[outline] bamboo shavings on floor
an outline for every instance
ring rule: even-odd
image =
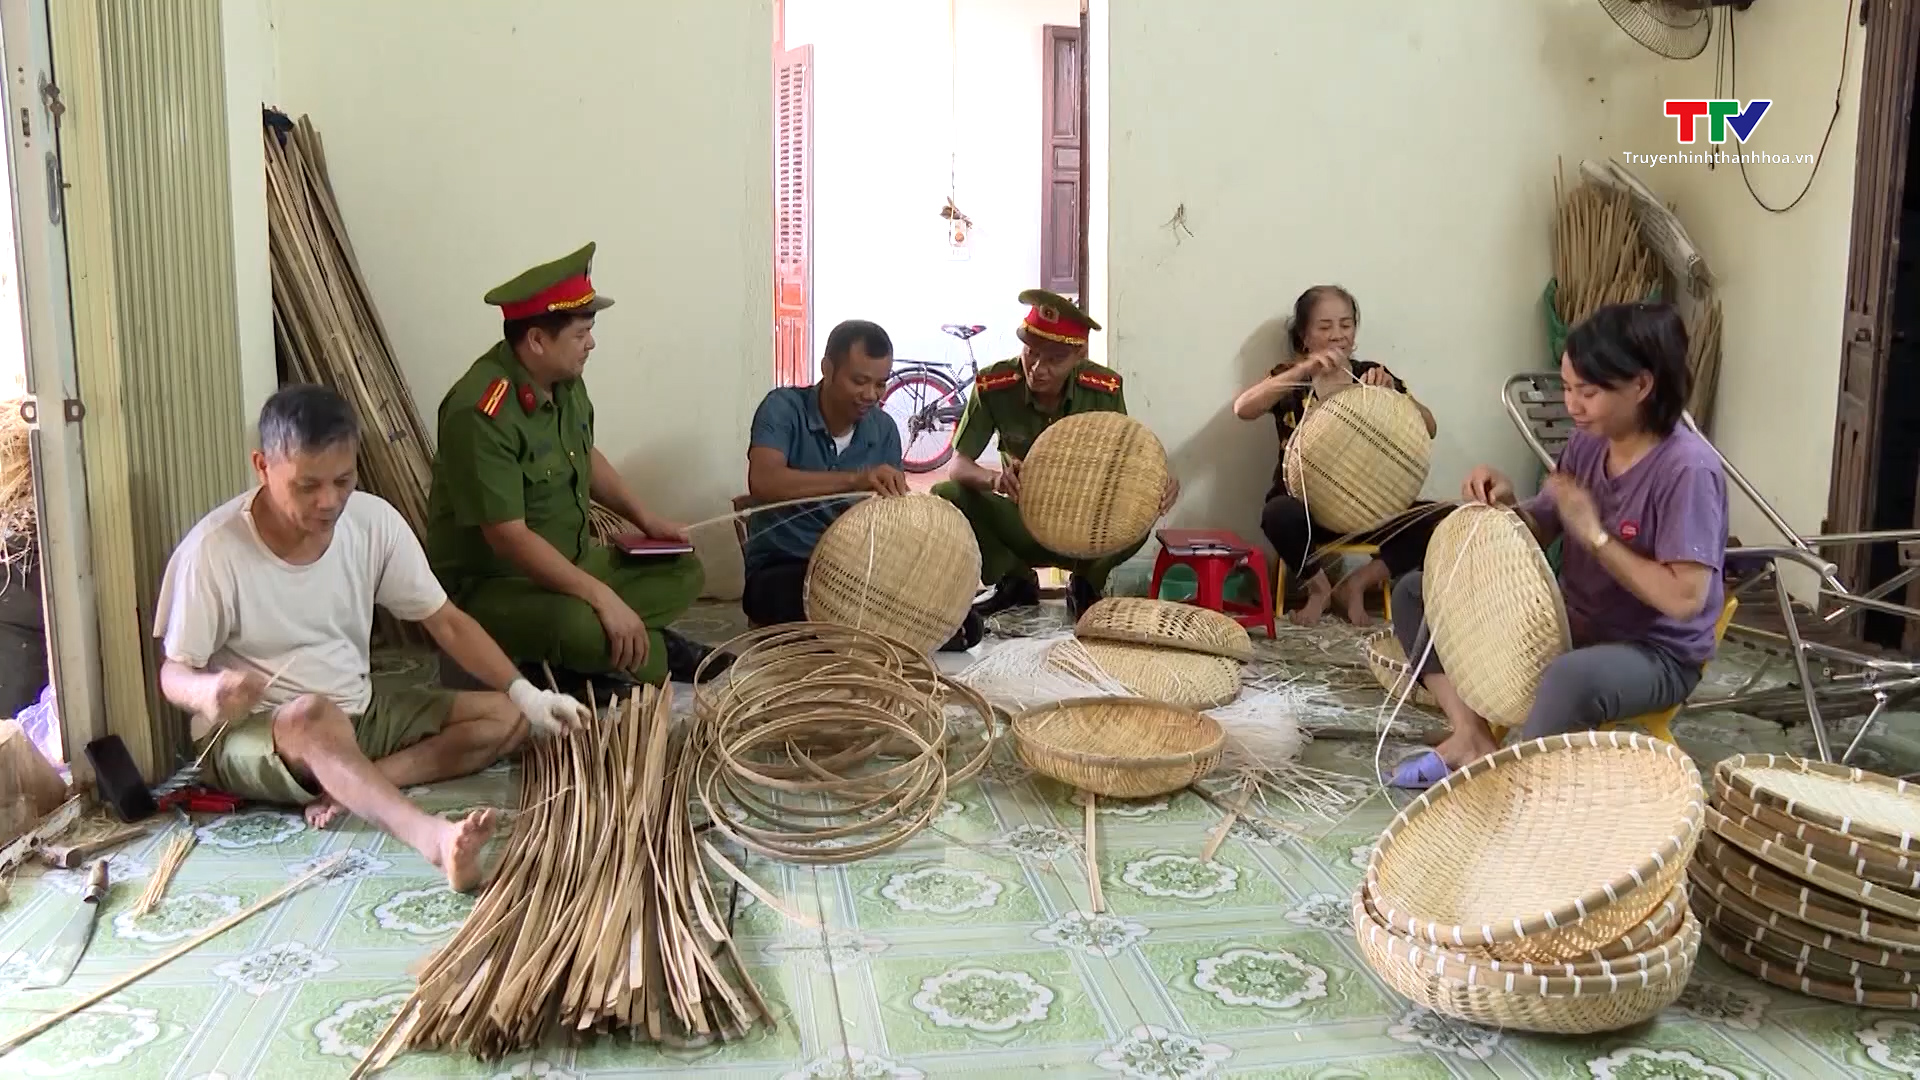
[[[196,844],[196,830],[184,827],[176,829],[134,910],[134,918],[143,917],[150,913],[164,897],[169,886],[180,866]]]
[[[732,941],[701,858],[689,813],[692,761],[672,733],[671,694],[649,687],[610,707],[605,717],[580,734],[532,742],[522,760],[521,804],[497,872],[459,932],[422,967],[416,989],[361,1066],[380,1068],[403,1048],[456,1050],[491,1062],[567,1033],[621,1031],[646,1042],[737,1038],[775,1021]]]
[[[1638,220],[1631,195],[1623,190],[1586,181],[1564,190],[1564,177],[1555,175],[1557,218],[1553,249],[1556,312],[1565,325],[1572,328],[1598,308],[1609,304],[1638,302],[1647,299],[1660,282],[1660,264],[1641,239]]]

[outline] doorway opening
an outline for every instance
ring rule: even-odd
[[[948,473],[955,427],[979,369],[1018,355],[1019,292],[1039,286],[1087,304],[1090,152],[1087,121],[1089,76],[1085,0],[775,0],[775,382],[803,386],[819,378],[820,348],[832,327],[845,319],[870,319],[885,328],[894,344],[893,379],[882,405],[900,428],[910,483],[923,491]],[[991,468],[998,460],[990,445],[981,460]]]
[[[64,747],[54,701],[41,562],[40,498],[34,445],[32,390],[24,325],[12,155],[0,151],[0,179],[8,196],[0,199],[0,721],[15,720],[34,745],[54,764],[64,761]]]

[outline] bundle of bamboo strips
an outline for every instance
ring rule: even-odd
[[[328,177],[320,138],[307,117],[291,123],[282,114],[268,110],[264,123],[274,324],[288,379],[328,385],[352,403],[364,427],[360,458],[361,484],[397,507],[418,533],[424,534],[431,472],[431,442],[410,396],[355,255]]]
[[[1704,431],[1709,428],[1717,386],[1720,363],[1722,308],[1720,300],[1709,291],[1705,301],[1697,305],[1689,330],[1688,366],[1692,376],[1692,386],[1687,405],[1688,411]]]
[[[1553,252],[1556,313],[1567,327],[1575,326],[1598,308],[1609,304],[1637,302],[1646,299],[1660,282],[1660,265],[1641,239],[1637,215],[1628,192],[1585,181],[1567,191],[1563,177],[1556,174],[1555,191],[1558,211]]]
[[[135,917],[143,917],[151,912],[162,900],[180,866],[196,844],[196,834],[192,828],[178,828],[174,833],[134,910]]]
[[[425,963],[415,989],[354,1074],[382,1067],[404,1048],[452,1049],[493,1061],[564,1032],[623,1030],[648,1041],[738,1037],[774,1019],[734,945],[699,857],[700,845],[688,814],[692,772],[679,739],[671,738],[671,694],[644,687],[584,732],[531,744],[522,761],[522,802],[497,873],[457,935]]]

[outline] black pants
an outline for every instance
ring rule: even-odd
[[[1312,550],[1344,535],[1313,521],[1310,533],[1308,508],[1302,501],[1283,491],[1269,496],[1261,516],[1262,532],[1286,566],[1292,582],[1302,581],[1303,565]],[[1373,533],[1356,536],[1352,542],[1377,544],[1379,557],[1395,579],[1422,565],[1432,533],[1448,512],[1434,512],[1410,522],[1397,522]],[[1380,534],[1390,534],[1384,540],[1374,538]],[[1427,506],[1431,503],[1416,503],[1415,506]]]
[[[807,621],[804,606],[804,584],[809,561],[798,559],[785,559],[761,564],[746,572],[741,602],[742,608],[751,626],[756,628],[781,624]]]

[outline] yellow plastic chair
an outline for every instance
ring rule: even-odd
[[[1316,554],[1333,555],[1342,557],[1353,556],[1377,557],[1379,553],[1378,545],[1362,543],[1353,543],[1316,550]],[[1283,614],[1285,594],[1287,583],[1287,567],[1284,561],[1276,560],[1277,566],[1274,575],[1274,614],[1277,621]],[[1390,578],[1382,585],[1383,613],[1385,620],[1390,624],[1392,619],[1391,600],[1393,582]]]
[[[1671,743],[1675,742],[1670,729],[1670,724],[1684,706],[1683,702],[1665,709],[1622,720],[1601,724],[1600,731],[1610,731],[1622,725],[1638,726],[1657,739]],[[1738,606],[1738,600],[1728,596],[1714,627],[1714,640],[1716,652],[1723,639]],[[1504,743],[1508,728],[1496,726],[1489,727],[1497,743]]]

